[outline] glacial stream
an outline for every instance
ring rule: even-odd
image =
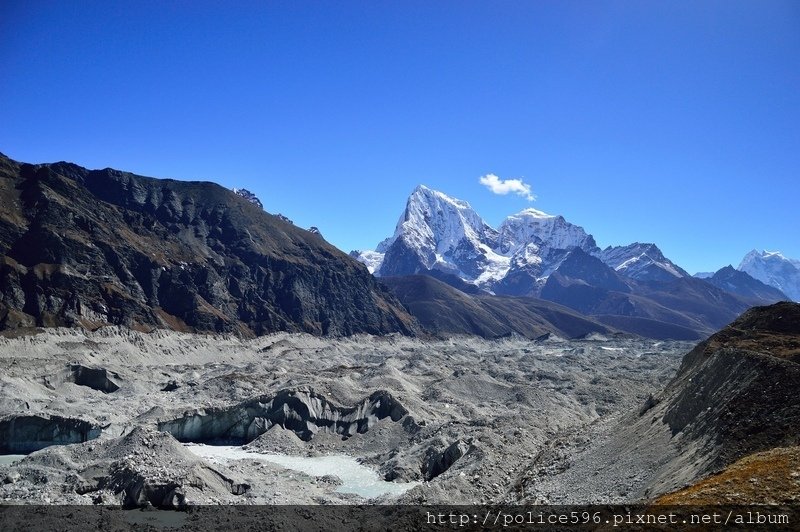
[[[9,465],[14,463],[20,460],[27,455],[21,454],[6,454],[4,455],[0,455],[0,465]]]
[[[295,456],[247,451],[238,446],[216,446],[200,444],[184,444],[189,451],[205,459],[223,464],[232,460],[255,460],[267,462],[315,477],[330,475],[339,478],[342,484],[337,487],[336,492],[355,494],[367,499],[386,495],[399,495],[419,484],[418,482],[391,482],[383,480],[376,471],[358,462],[355,458],[345,455],[319,456],[315,457]]]

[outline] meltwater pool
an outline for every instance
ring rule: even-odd
[[[358,462],[355,458],[345,455],[318,456],[312,457],[255,452],[243,449],[238,446],[219,446],[199,444],[185,444],[186,448],[193,453],[207,460],[224,464],[230,461],[247,459],[267,462],[316,477],[328,475],[338,477],[342,483],[335,491],[342,493],[352,493],[367,499],[387,495],[399,495],[419,484],[418,482],[389,482],[381,478],[375,470]]]

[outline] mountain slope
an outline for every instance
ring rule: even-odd
[[[80,325],[91,328],[110,323],[148,330],[157,327],[195,331],[219,331],[259,334],[282,330],[327,334],[414,332],[415,321],[362,266],[320,238],[265,212],[249,201],[216,184],[154,179],[109,169],[93,171],[68,163],[37,165],[21,164],[0,156],[0,327]]]
[[[741,505],[745,502],[750,505],[779,505],[792,507],[800,497],[800,484],[795,480],[800,469],[800,445],[785,447],[779,447],[745,456],[723,470],[687,487],[659,497],[652,503],[656,505],[675,506],[684,505],[698,507],[718,507],[726,505]]]
[[[675,378],[663,393],[663,420],[674,434],[681,433],[686,447],[692,449],[696,461],[705,464],[704,471],[713,471],[751,453],[797,443],[797,428],[800,424],[800,404],[795,395],[800,382],[800,305],[785,302],[765,307],[755,307],[687,354]],[[689,446],[689,442],[706,442],[706,445]]]
[[[590,502],[585,499],[604,492],[614,498],[624,492],[625,498],[644,501],[695,484],[698,489],[680,492],[671,502],[691,502],[684,498],[698,491],[708,493],[708,483],[698,482],[749,455],[769,469],[769,457],[753,454],[798,445],[800,411],[797,390],[800,385],[800,304],[782,302],[773,305],[752,308],[686,354],[676,375],[662,391],[646,398],[640,408],[605,426],[588,439],[582,433],[580,441],[590,440],[586,445],[578,444],[579,452],[565,452],[563,460],[544,464],[555,471],[553,478],[544,478],[545,483],[582,494],[583,498],[576,501],[568,497],[558,502]],[[766,488],[779,486],[781,472],[773,465],[767,477],[773,477],[768,485],[757,486],[749,479],[762,477],[763,469],[745,479],[751,486],[731,503],[750,504],[762,498],[778,497],[781,493],[764,494]],[[742,462],[727,471],[732,484],[740,480]],[[525,480],[529,488],[541,485],[544,481],[533,474]],[[779,462],[785,453],[779,451],[770,457]],[[530,470],[541,470],[542,463]],[[731,484],[724,490],[730,493]]]
[[[469,294],[428,275],[410,275],[412,276],[385,277],[381,279],[429,332],[440,334],[474,334],[487,338],[503,337],[515,333],[532,339],[551,332],[568,338],[582,336],[592,332],[610,333],[613,329],[573,312],[562,306],[532,298],[494,296],[489,294]]]
[[[778,252],[758,251],[752,249],[743,259],[738,268],[752,277],[768,285],[778,289],[795,301],[800,301],[800,260],[787,258]]]
[[[548,279],[541,291],[542,298],[564,305],[613,326],[641,333],[648,330],[647,336],[653,336],[654,329],[666,338],[698,339],[725,325],[750,306],[750,302],[715,286],[703,280],[690,277],[672,277],[664,281],[640,281],[621,275],[598,258],[589,254],[575,248]]]

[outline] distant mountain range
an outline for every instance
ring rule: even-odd
[[[705,279],[694,277],[666,257],[654,243],[637,243],[600,249],[591,234],[560,216],[553,216],[534,209],[526,209],[505,219],[496,230],[485,222],[468,203],[421,185],[412,192],[392,236],[381,242],[374,251],[355,251],[350,254],[362,262],[379,278],[439,272],[452,275],[488,294],[540,298],[561,304],[612,327],[641,334],[645,322],[650,335],[673,334],[676,326],[703,336],[727,324],[750,306],[790,299],[774,286],[775,278],[789,270],[784,260],[779,270],[772,255],[758,262],[762,279],[769,279],[766,284],[749,275],[745,266],[740,271],[724,268]]]
[[[434,270],[428,275],[414,275],[380,278],[420,322],[426,330],[441,334],[466,334],[492,338],[504,337],[514,334],[533,339],[553,334],[570,338],[585,336],[592,333],[610,334],[618,330],[561,305],[535,298],[503,296],[493,296],[470,285],[449,274],[440,274]]]
[[[358,251],[350,253],[363,262],[377,276],[403,275],[435,270],[451,273],[488,291],[513,295],[537,295],[551,275],[572,250],[579,249],[599,259],[619,274],[640,281],[666,281],[690,276],[687,272],[665,257],[654,243],[637,243],[600,249],[592,236],[581,227],[567,221],[561,216],[555,216],[530,208],[508,217],[494,230],[467,203],[421,185],[412,192],[392,236],[379,243],[375,251]]]
[[[746,254],[738,267],[738,271],[746,273],[752,278],[767,286],[771,287],[784,294],[786,299],[800,301],[800,260],[787,258],[779,252],[761,251],[753,250]],[[722,275],[730,275],[731,266],[727,266],[716,272],[699,272],[694,275],[698,278],[709,279],[722,272],[729,272]]]
[[[739,270],[724,268],[706,280],[694,277],[664,256],[656,245],[638,243],[601,250],[586,230],[563,219],[530,208],[508,218],[495,230],[466,203],[422,186],[413,191],[394,233],[373,251],[353,253],[366,267],[326,242],[317,228],[301,229],[285,217],[265,212],[259,199],[246,189],[228,190],[213,183],[154,179],[112,169],[90,170],[65,162],[35,165],[16,162],[0,154],[0,330],[32,327],[121,325],[139,330],[162,328],[194,332],[231,332],[248,336],[291,330],[323,335],[372,334],[474,334],[490,338],[514,334],[534,338],[548,333],[568,337],[625,332],[656,338],[700,339],[728,323],[749,307],[787,298],[784,294],[741,271],[746,270],[789,291],[797,289],[797,263],[776,254],[750,253]]]

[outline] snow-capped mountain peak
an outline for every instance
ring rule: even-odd
[[[667,280],[690,276],[687,272],[665,257],[662,251],[653,243],[636,243],[625,246],[608,247],[594,254],[600,259],[619,273],[638,280]]]
[[[741,270],[743,266],[760,260],[769,261],[773,261],[788,262],[797,266],[800,266],[800,260],[785,257],[780,251],[771,251],[763,250],[760,252],[754,249],[747,253],[740,264],[739,270]]]
[[[395,230],[395,237],[405,235],[417,237],[416,243],[421,245],[433,244],[438,254],[451,253],[458,244],[465,238],[477,244],[485,237],[493,237],[495,232],[472,208],[468,202],[452,198],[441,192],[419,185],[409,197],[406,208]]]
[[[554,216],[532,208],[529,208],[508,217],[501,223],[499,231],[500,235],[499,247],[501,252],[508,253],[524,247],[529,243],[534,243],[541,247],[560,249],[570,249],[578,246],[588,252],[596,250],[596,244],[592,236],[586,233],[583,228],[566,221],[562,216]]]
[[[594,239],[579,226],[569,223],[561,216],[551,215],[536,209],[529,208],[507,218],[497,230],[488,225],[468,203],[420,184],[410,195],[392,236],[381,242],[374,252],[364,251],[353,255],[378,276],[401,275],[435,269],[455,274],[467,281],[489,289],[502,280],[511,272],[532,279],[531,286],[538,286],[557,266],[570,249],[577,247],[591,253],[597,249]]]
[[[404,275],[434,270],[455,274],[463,280],[497,293],[516,295],[537,295],[551,274],[578,248],[581,256],[594,256],[622,276],[641,281],[667,281],[690,276],[687,272],[668,259],[654,243],[640,243],[599,249],[592,235],[581,227],[566,220],[563,216],[550,214],[534,208],[527,208],[506,218],[497,230],[488,225],[468,203],[420,184],[410,195],[392,236],[380,243],[375,251],[360,252],[352,254],[378,276]]]
[[[800,260],[788,258],[778,251],[763,251],[751,250],[743,259],[737,269],[764,283],[780,290],[795,301],[800,301]]]
[[[363,263],[371,274],[375,274],[377,270],[379,270],[384,258],[384,253],[378,251],[364,250],[366,251],[356,250],[350,251],[350,256]]]
[[[454,198],[420,184],[409,196],[403,213],[398,221],[393,236],[381,242],[374,253],[362,253],[360,260],[375,270],[377,275],[391,275],[438,269],[458,275],[467,280],[474,280],[484,272],[486,266],[497,261],[492,250],[497,240],[497,231],[487,224],[466,201]]]
[[[393,237],[384,241],[380,245],[384,250],[398,238],[403,238],[415,248],[431,248],[437,254],[446,254],[451,252],[462,239],[466,238],[471,241],[478,241],[486,234],[495,232],[472,208],[468,202],[452,198],[440,192],[421,185],[416,187],[408,199],[406,207],[397,224]]]

